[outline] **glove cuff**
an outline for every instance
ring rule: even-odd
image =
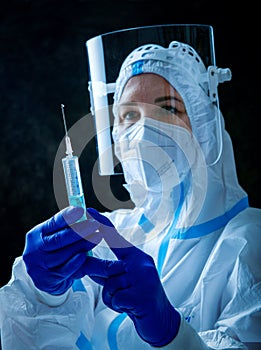
[[[153,347],[158,348],[166,346],[168,344],[174,340],[178,333],[181,321],[181,316],[179,312],[171,305],[170,306],[170,314],[168,317],[168,321],[169,327],[168,325],[168,330],[165,337],[160,342],[152,343],[148,343]]]
[[[29,285],[32,291],[34,291],[34,292],[36,296],[39,301],[45,304],[53,307],[58,306],[64,303],[66,300],[71,290],[71,288],[70,288],[65,292],[63,294],[57,295],[53,295],[37,288],[34,283],[30,276],[27,274],[26,269],[25,267],[24,269],[26,273],[28,285]],[[23,265],[24,263],[22,259]]]

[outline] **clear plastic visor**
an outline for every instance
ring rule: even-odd
[[[114,135],[124,129],[131,120],[131,125],[143,116],[156,118],[174,119],[182,125],[190,127],[199,143],[204,148],[214,147],[211,143],[216,143],[214,149],[206,155],[206,164],[211,165],[218,161],[222,150],[221,126],[218,100],[217,87],[222,72],[217,69],[215,60],[213,30],[211,26],[205,25],[182,25],[164,25],[135,28],[107,33],[93,38],[86,42],[89,71],[89,88],[91,104],[91,111],[95,120],[97,148],[98,152],[99,170],[100,175],[109,175],[122,173],[122,169],[118,159],[115,155],[114,148],[114,139],[111,134],[114,126]],[[183,60],[182,47],[174,55],[169,63],[171,69],[166,69],[168,62],[159,63],[161,59],[161,50],[157,51],[159,58],[153,59],[147,64],[148,55],[139,56],[139,52],[130,63],[132,73],[126,78],[118,79],[123,62],[136,49],[144,45],[154,45],[167,49],[171,43],[176,41],[188,45],[194,49],[202,61],[199,68],[194,69],[194,63],[190,64],[190,55],[196,62],[197,56],[193,53],[186,51],[187,59]],[[146,94],[137,99],[137,94],[134,90],[126,92],[127,87],[132,84],[125,84],[134,76],[137,85],[138,77],[145,73],[158,74],[162,80],[169,83],[172,95],[168,102],[169,109],[164,105],[155,102],[157,92],[153,84],[146,99]],[[204,129],[204,123],[211,125],[209,137]],[[181,108],[184,118],[188,117],[189,124],[178,116]],[[133,71],[139,67],[140,58],[145,64],[140,71]],[[164,100],[164,86],[160,86],[159,93]],[[207,109],[202,108],[200,99],[203,96]],[[128,120],[123,122],[124,111],[128,111]],[[203,117],[201,125],[197,124],[199,118]],[[171,104],[175,99],[177,95],[179,99],[175,103]],[[207,113],[212,112],[209,121]],[[124,105],[120,103],[123,95]],[[184,79],[182,75],[183,69],[185,73]],[[116,104],[114,98],[118,94]],[[121,89],[120,93],[114,89]],[[152,52],[149,47],[148,52]],[[152,114],[148,114],[149,109]]]

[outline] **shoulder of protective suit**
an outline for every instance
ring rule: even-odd
[[[259,236],[260,239],[261,237],[261,209],[257,208],[248,207],[230,220],[226,226],[223,232],[223,237],[228,234],[230,238],[232,235],[237,237],[242,236],[242,237],[251,235],[251,236],[255,235]]]
[[[253,208],[250,207],[244,210],[237,215],[229,221],[222,233],[219,240],[219,245],[224,248],[229,248],[231,253],[235,252],[235,254],[240,255],[243,259],[253,263],[253,261],[260,261],[261,239],[261,209]]]

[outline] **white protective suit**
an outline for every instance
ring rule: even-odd
[[[261,210],[249,207],[247,195],[238,183],[231,140],[225,129],[222,119],[223,149],[220,159],[215,164],[205,168],[204,182],[204,196],[200,196],[200,175],[195,181],[196,190],[194,194],[188,189],[182,200],[174,205],[171,193],[148,193],[141,206],[140,189],[135,189],[130,180],[129,187],[132,200],[137,203],[134,210],[118,210],[106,214],[121,234],[153,257],[168,298],[182,316],[182,320],[177,337],[169,344],[161,349],[186,350],[227,349],[261,349],[261,287],[260,283],[261,271]],[[52,350],[56,349],[71,350],[144,350],[153,348],[138,337],[132,322],[125,314],[119,314],[104,306],[101,295],[102,288],[87,276],[75,282],[70,290],[60,296],[53,296],[36,289],[26,271],[24,263],[21,257],[14,262],[12,279],[0,291],[1,309],[1,334],[3,350],[23,350],[33,349]],[[197,139],[207,158],[216,142],[209,137],[211,126],[210,120],[213,107],[203,89],[195,84],[189,76],[177,70],[171,83],[177,89],[184,100],[193,130],[198,129]],[[115,257],[107,247],[101,244],[93,250],[94,254],[106,259]],[[148,63],[147,72],[153,72],[165,76],[157,65]],[[123,86],[132,74],[127,72],[124,81]],[[114,136],[117,142],[117,131]],[[200,201],[200,213],[198,206]]]

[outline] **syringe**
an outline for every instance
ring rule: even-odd
[[[69,205],[74,206],[82,207],[84,209],[84,213],[82,217],[77,222],[87,220],[86,213],[86,208],[85,201],[82,184],[80,171],[78,158],[77,156],[73,156],[73,152],[71,144],[70,138],[68,134],[66,123],[64,109],[65,105],[61,104],[62,113],[65,131],[65,138],[66,152],[67,156],[64,158],[62,160],[63,167],[68,197]]]

